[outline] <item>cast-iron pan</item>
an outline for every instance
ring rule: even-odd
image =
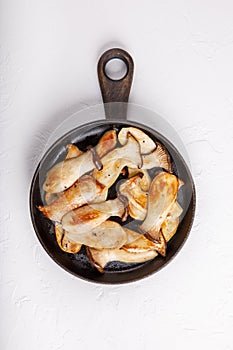
[[[86,280],[99,283],[112,284],[126,283],[140,279],[154,273],[166,265],[181,248],[188,235],[192,225],[195,209],[195,190],[193,180],[190,172],[184,160],[177,150],[164,136],[147,126],[127,120],[127,104],[133,76],[133,61],[130,55],[126,51],[119,49],[112,49],[105,52],[101,57],[98,64],[98,73],[99,81],[105,108],[106,120],[99,120],[74,129],[55,142],[46,153],[36,169],[31,185],[30,198],[30,205],[31,217],[34,228],[40,242],[46,251],[56,263],[69,272],[76,276]],[[87,257],[84,246],[78,254],[71,254],[63,252],[58,245],[55,236],[53,223],[48,219],[38,210],[37,206],[44,204],[44,192],[42,187],[47,171],[57,163],[65,158],[66,152],[66,145],[70,143],[76,144],[81,150],[85,151],[89,145],[95,146],[98,142],[100,138],[106,131],[115,128],[118,132],[122,127],[133,126],[140,128],[146,133],[155,141],[161,142],[167,149],[170,154],[172,161],[173,173],[185,182],[179,191],[178,200],[184,210],[182,214],[177,232],[168,244],[166,257],[159,256],[152,260],[144,263],[132,264],[128,264],[120,262],[110,262],[105,269],[105,273],[101,274],[96,268],[92,266]],[[106,74],[105,69],[106,63],[115,58],[123,60],[125,62],[127,69],[125,76],[119,80],[112,80]],[[134,228],[135,221],[128,218],[125,224],[129,227]],[[114,198],[116,193],[112,188],[108,198]]]

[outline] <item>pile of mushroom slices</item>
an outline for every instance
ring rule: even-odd
[[[118,134],[115,130],[107,131],[101,138],[96,147],[88,147],[85,153],[79,150],[77,146],[71,144],[67,145],[67,154],[65,160],[57,164],[48,171],[43,187],[45,194],[46,206],[38,206],[39,210],[48,218],[55,222],[55,232],[58,245],[65,252],[75,254],[85,245],[88,257],[93,264],[101,273],[109,261],[120,261],[128,263],[139,263],[154,259],[158,254],[166,256],[166,244],[173,236],[177,230],[182,209],[177,200],[178,191],[183,182],[172,173],[170,157],[165,147],[158,142],[154,142],[150,137],[138,128],[122,128]],[[123,225],[128,216],[139,221],[136,232]],[[116,195],[115,199],[108,199],[108,190],[115,184]],[[119,181],[119,175],[125,174],[125,179]],[[115,221],[112,217],[119,217],[121,224]]]

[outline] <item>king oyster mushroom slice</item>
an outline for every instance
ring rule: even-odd
[[[68,212],[79,207],[98,199],[101,200],[106,197],[107,193],[105,187],[97,181],[90,175],[85,175],[77,181],[67,190],[62,193],[51,205],[45,206],[38,206],[39,210],[48,218],[54,221],[60,222],[62,217]]]
[[[108,263],[112,261],[119,261],[127,263],[139,263],[147,261],[152,259],[156,257],[158,253],[154,250],[147,250],[140,252],[135,253],[129,252],[121,248],[117,249],[103,249],[99,250],[92,248],[86,247],[88,248],[86,248],[89,259],[96,268],[102,273],[104,272],[104,269],[107,264]]]
[[[128,263],[136,262],[144,262],[152,259],[158,255],[158,252],[165,255],[164,247],[166,247],[166,243],[159,247],[158,244],[147,239],[144,235],[125,227],[123,228],[127,235],[127,239],[125,243],[121,249],[106,249],[98,250],[90,248],[87,248],[87,252],[90,260],[93,264],[100,272],[104,273],[104,268],[109,262],[114,261],[120,261]],[[167,242],[172,238],[176,231],[178,226],[179,221],[179,217],[182,213],[182,209],[177,200],[171,207],[169,212],[166,218],[161,227],[162,232],[164,237]]]
[[[73,144],[69,144],[66,146],[67,152],[67,154],[65,159],[69,159],[77,157],[82,154],[84,153],[75,145]]]
[[[156,144],[156,149],[152,152],[147,154],[143,154],[142,157],[143,164],[142,166],[142,170],[147,169],[151,169],[155,167],[158,167],[163,168],[169,172],[173,171],[172,170],[171,164],[171,160],[168,152],[164,146],[162,146],[158,141]]]
[[[118,139],[120,143],[120,144],[124,145],[127,143],[128,135],[129,133],[134,136],[137,141],[139,142],[141,151],[141,154],[146,154],[152,152],[156,147],[156,145],[152,139],[146,134],[141,130],[137,128],[133,127],[130,127],[126,128],[122,128],[118,135]]]
[[[135,241],[141,237],[142,235],[143,237],[143,234],[132,230],[128,228],[125,226],[124,225],[124,229],[127,235],[127,240],[125,244],[129,244]]]
[[[166,241],[167,242],[174,236],[177,230],[179,223],[179,218],[176,218],[168,217],[164,222],[161,227],[161,230]]]
[[[102,170],[99,170],[99,172],[96,168],[93,172],[93,176],[94,178],[108,189],[113,185],[121,173],[122,169],[128,164],[129,164],[129,161],[124,159],[118,159],[110,161],[103,166]]]
[[[68,159],[77,157],[83,153],[76,145],[72,144],[68,144],[66,147],[67,151],[67,154],[65,159]],[[45,201],[47,205],[49,205],[51,204],[58,198],[61,193],[54,193],[46,192],[45,195]]]
[[[146,169],[142,169],[132,168],[128,167],[128,176],[129,178],[133,177],[137,175],[140,175],[141,177],[140,185],[141,189],[145,192],[148,192],[151,182],[151,178],[147,170]]]
[[[43,185],[43,189],[47,192],[56,193],[61,192],[67,189],[79,178],[84,174],[92,170],[94,167],[92,152],[90,150],[74,158],[67,159],[63,161],[56,164],[53,168],[49,170],[47,174],[46,179]],[[100,158],[101,158],[105,155],[116,146],[117,139],[115,130],[110,130],[105,133],[100,140],[96,147],[96,151]]]
[[[48,205],[52,204],[60,195],[62,193],[54,193],[46,192],[45,195],[45,203]]]
[[[127,235],[123,228],[122,228],[120,224],[116,223],[117,222],[107,220],[91,230],[87,232],[82,232],[74,234],[66,231],[65,236],[66,237],[74,242],[98,249],[107,248],[119,248],[123,246],[127,240]]]
[[[179,201],[175,201],[173,205],[171,207],[167,215],[167,219],[168,217],[172,217],[174,219],[178,218],[182,213],[183,212],[183,208],[181,206],[178,202]]]
[[[65,231],[69,232],[69,237],[71,233],[73,238],[75,235],[79,235],[88,232],[92,230],[105,221],[111,216],[117,216],[122,217],[125,211],[125,207],[123,203],[117,198],[115,199],[106,201],[102,203],[98,203],[84,206],[69,212],[63,216],[62,221],[62,226]]]
[[[143,252],[149,250],[157,250],[157,245],[153,242],[149,240],[142,234],[138,234],[137,232],[127,229],[126,230],[127,235],[131,238],[131,237],[135,236],[135,238],[137,238],[132,241],[130,243],[128,238],[127,241],[123,246],[122,249],[132,253],[136,253]]]
[[[61,224],[56,223],[55,226],[55,233],[57,242],[59,246],[64,252],[69,253],[75,254],[79,252],[82,246],[83,245],[75,242],[74,242],[67,237],[66,236],[64,233],[64,231],[62,228]]]
[[[181,207],[177,201],[175,201],[170,210],[164,222],[163,222],[161,226],[161,230],[163,234],[165,239],[167,242],[173,237],[177,230],[179,223],[179,218],[183,211],[182,207]]]
[[[140,152],[140,148],[139,144],[133,136],[129,134],[126,145],[122,147],[117,148],[110,152],[104,157],[102,159],[103,168],[100,170],[94,169],[93,173],[93,177],[99,182],[108,188],[113,185],[116,180],[119,176],[122,170],[126,166],[130,166],[138,168],[142,165],[142,161]]]
[[[137,220],[144,220],[146,216],[147,212],[147,204],[148,196],[146,192],[142,191],[140,184],[141,180],[142,180],[140,176],[136,175],[120,184],[119,189],[120,194],[124,195],[128,200],[128,203],[129,213],[131,217]]]
[[[161,226],[161,230],[166,241],[167,242],[171,239],[176,232],[179,222],[179,216],[182,214],[183,210],[182,208],[176,200],[173,205],[171,207],[165,220],[162,224]],[[149,240],[142,234],[126,228],[124,228],[127,234],[127,241],[123,247],[121,248],[131,250],[131,248],[134,248],[136,244],[140,246],[142,244],[145,249],[157,249],[157,245]]]
[[[175,202],[178,190],[178,180],[176,176],[165,172],[161,172],[154,178],[151,184],[148,196],[147,208],[148,208],[146,217],[142,224],[139,226],[139,230],[155,241],[162,243],[165,241],[160,230],[162,224],[166,218],[169,211],[174,202]]]
[[[166,243],[173,237],[177,230],[179,223],[179,217],[183,211],[181,207],[177,201],[175,201],[172,205],[168,213],[166,218],[162,224],[161,227],[159,234],[156,238],[150,233],[145,234],[145,237],[153,241],[155,245],[155,250],[163,256],[167,255],[166,254]]]

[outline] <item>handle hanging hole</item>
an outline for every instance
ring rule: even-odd
[[[106,77],[114,81],[119,81],[124,79],[128,73],[128,66],[124,60],[120,58],[112,58],[114,59],[110,59],[105,65],[104,70]]]

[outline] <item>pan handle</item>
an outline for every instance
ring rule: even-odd
[[[121,49],[117,48],[113,48],[103,53],[99,60],[98,65],[98,75],[99,83],[105,108],[106,119],[111,120],[115,119],[126,120],[127,118],[127,104],[129,96],[132,83],[133,76],[134,66],[133,60],[129,53]],[[118,80],[114,80],[106,74],[106,64],[113,59],[120,59],[125,63],[126,67],[126,73],[123,77]],[[116,102],[118,103],[111,103]]]

